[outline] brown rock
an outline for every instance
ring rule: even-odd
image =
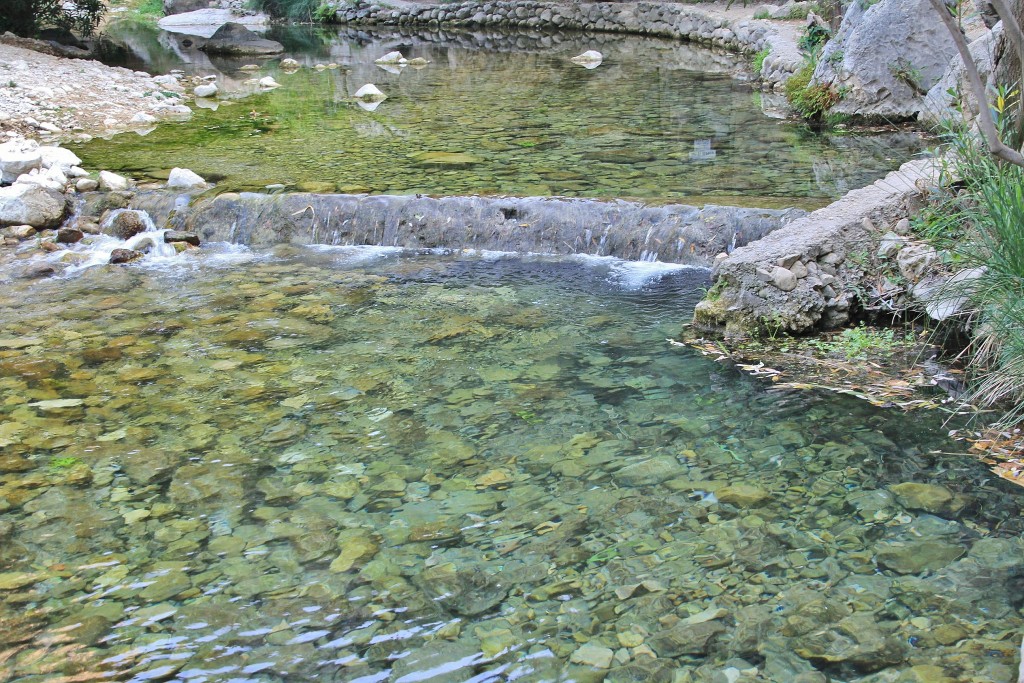
[[[146,231],[147,227],[143,221],[140,212],[127,210],[118,213],[104,230],[105,233],[122,240],[126,240],[138,234]]]
[[[60,228],[57,232],[56,240],[58,243],[69,244],[77,243],[83,239],[84,235],[83,231],[75,228]]]
[[[164,235],[164,242],[169,243],[183,242],[195,246],[200,246],[200,240],[198,236],[193,233],[184,232],[172,230],[168,230]]]
[[[129,249],[118,248],[113,250],[111,253],[109,261],[110,264],[120,264],[129,263],[143,258],[144,254],[138,251]]]

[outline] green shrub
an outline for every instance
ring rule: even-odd
[[[766,47],[754,55],[751,66],[753,71],[756,75],[760,75],[763,67],[764,62],[770,53],[770,48]]]
[[[798,41],[798,48],[802,51],[812,55],[816,55],[824,44],[831,38],[831,32],[826,28],[818,24],[810,24]]]
[[[813,345],[827,352],[841,354],[848,360],[867,359],[871,354],[885,356],[894,352],[900,346],[913,342],[913,335],[900,334],[891,328],[877,329],[867,328],[863,324],[857,327],[848,328],[828,342],[817,342]]]
[[[784,91],[787,99],[796,111],[804,118],[811,121],[821,121],[832,107],[841,99],[840,93],[833,87],[823,84],[811,84],[811,79],[815,68],[813,61],[808,61],[792,76],[785,82]]]
[[[272,17],[283,18],[290,21],[310,23],[324,23],[333,19],[334,13],[332,6],[322,0],[249,0],[250,6],[254,9],[264,12]]]
[[[0,12],[0,33],[8,31],[20,36],[36,36],[41,29],[54,28],[75,31],[85,36],[91,35],[100,21],[105,10],[104,0],[78,0],[74,3],[66,3],[62,0],[3,0]]]

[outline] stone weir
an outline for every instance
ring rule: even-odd
[[[160,190],[136,193],[130,207],[147,211],[157,225],[198,234],[203,240],[226,241],[259,247],[282,243],[304,244],[393,246],[414,249],[439,248],[561,254],[584,254],[708,266],[715,255],[757,239],[806,214],[798,209],[775,210],[716,206],[695,207],[684,205],[648,206],[637,202],[558,198],[445,197],[287,193],[274,195],[251,193],[190,196]]]
[[[770,21],[752,19],[732,19],[708,9],[677,3],[635,2],[615,2],[561,3],[530,0],[504,0],[490,3],[468,0],[434,4],[393,0],[389,3],[356,0],[337,8],[334,19],[340,24],[441,27],[513,29],[549,28],[559,30],[637,34],[680,39],[749,54],[768,50],[760,74],[763,85],[777,88],[802,66],[804,59],[793,40]]]

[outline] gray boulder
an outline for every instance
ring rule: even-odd
[[[824,47],[812,79],[812,84],[832,86],[842,94],[840,101],[832,108],[831,112],[873,119],[913,119],[923,110],[925,94],[940,80],[957,50],[944,25],[927,0],[883,0],[865,9],[859,1],[851,4],[836,35]]]
[[[36,228],[53,228],[60,224],[65,212],[66,204],[64,195],[59,191],[40,185],[19,183],[8,187],[0,188],[0,227],[12,225],[30,225]]]
[[[277,54],[284,51],[283,45],[275,41],[262,38],[244,26],[234,22],[228,22],[222,26],[215,32],[201,49],[211,54],[240,55],[264,55]]]
[[[937,126],[948,120],[961,122],[971,127],[978,112],[978,102],[967,81],[963,59],[957,54],[950,62],[942,77],[933,85],[924,99],[919,120],[929,125]],[[987,32],[969,44],[971,55],[984,82],[990,82],[992,75],[997,70],[996,57],[1001,52],[1004,33],[1002,24],[998,24],[993,30]],[[960,110],[954,108],[955,102],[951,91],[960,92],[962,106]]]

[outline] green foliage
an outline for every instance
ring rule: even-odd
[[[3,7],[0,13],[0,33],[7,31],[23,36],[36,36],[41,30],[51,28],[71,30],[84,35],[91,35],[102,17],[105,7],[102,0],[77,0],[73,3],[68,3],[61,0],[3,0]]]
[[[759,10],[753,15],[753,19],[758,20],[764,20],[770,18],[770,13],[766,10]]]
[[[135,8],[135,12],[142,17],[151,17],[156,18],[164,16],[163,4],[162,0],[144,0]]]
[[[762,70],[764,62],[770,53],[770,48],[767,47],[756,53],[754,57],[751,66],[755,74],[759,75]]]
[[[921,71],[917,68],[908,60],[901,58],[894,63],[889,65],[889,70],[897,80],[904,82],[919,95],[927,94],[927,89],[922,85],[924,81]]]
[[[798,41],[798,48],[802,51],[812,55],[816,55],[824,44],[831,38],[831,33],[827,28],[815,23],[808,26],[804,33]]]
[[[323,0],[248,0],[252,8],[266,13],[271,16],[297,22],[314,23],[326,23],[333,20],[336,7]]]
[[[50,463],[50,468],[54,470],[63,470],[73,467],[81,462],[79,458],[71,456],[65,457],[57,457],[52,459]]]
[[[825,84],[811,84],[811,80],[815,66],[813,61],[807,61],[800,70],[787,80],[784,87],[785,94],[789,102],[802,117],[810,121],[822,121],[827,113],[841,98],[840,93],[834,88]]]
[[[894,352],[898,347],[914,343],[914,338],[912,334],[901,334],[891,328],[879,329],[867,328],[863,324],[857,327],[845,329],[842,333],[828,341],[814,341],[812,345],[827,353],[835,353],[843,355],[847,360],[867,359],[871,355],[880,355],[885,356]]]
[[[336,7],[329,3],[320,4],[314,12],[314,19],[319,23],[330,23],[334,21],[336,14]]]
[[[980,278],[951,288],[949,296],[966,296],[971,304],[967,322],[974,324],[969,358],[970,382],[965,400],[980,407],[1003,406],[1004,412],[999,426],[1012,426],[1024,418],[1024,168],[1001,161],[991,155],[983,142],[966,130],[951,128],[946,134],[953,160],[944,171],[947,189],[917,221],[917,230],[937,247],[949,251],[954,269],[982,268]],[[996,93],[993,109],[1000,130],[1005,133],[1011,123],[1006,115],[1017,95],[1004,89]]]

